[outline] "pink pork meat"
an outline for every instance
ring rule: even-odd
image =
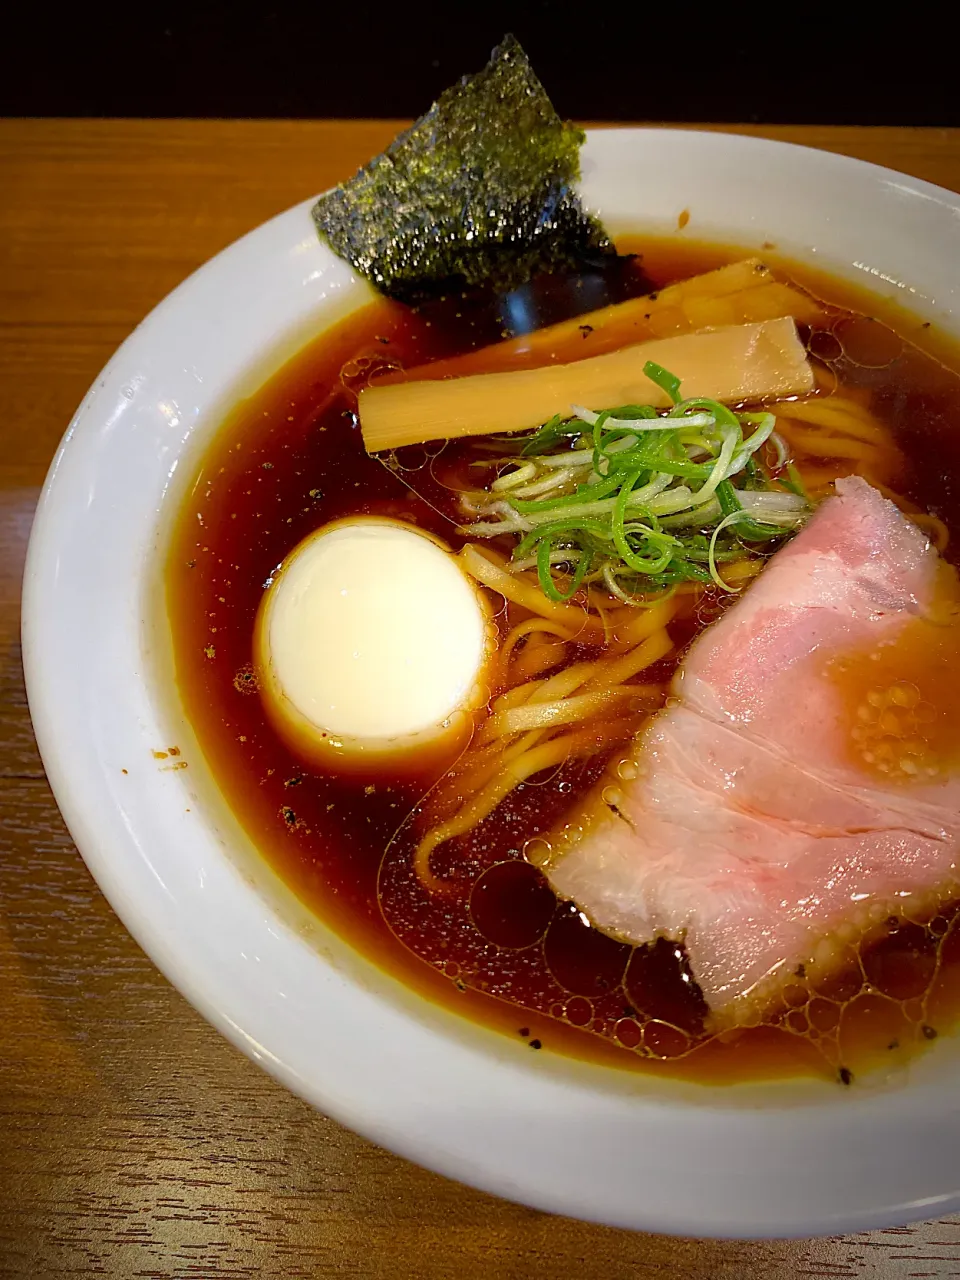
[[[603,788],[579,832],[559,841],[546,870],[557,893],[576,902],[598,928],[639,944],[661,936],[684,942],[690,965],[717,1023],[749,1022],[773,1000],[791,975],[835,964],[837,951],[885,915],[931,915],[940,901],[958,895],[957,866],[960,843],[960,633],[957,580],[921,532],[865,481],[846,478],[789,545],[778,552],[748,592],[693,644],[674,680],[674,703],[652,720],[634,744],[637,780]]]

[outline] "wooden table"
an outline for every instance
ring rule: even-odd
[[[18,593],[24,551],[39,487],[59,437],[95,373],[140,318],[200,262],[264,219],[347,175],[394,135],[390,123],[146,122],[0,121],[0,1082],[0,1276],[275,1277],[600,1277],[727,1278],[960,1276],[960,1218],[822,1242],[714,1243],[637,1235],[546,1216],[455,1185],[372,1146],[290,1096],[208,1027],[142,955],[97,891],[63,826],[34,745],[19,666]],[[743,130],[806,143],[876,161],[960,191],[960,131],[785,128]]]

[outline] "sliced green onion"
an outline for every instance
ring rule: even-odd
[[[710,526],[724,514],[715,496],[711,501],[696,508],[688,508],[673,514],[666,514],[661,516],[661,523],[664,528],[675,530],[695,528],[699,530]]]
[[[643,372],[645,376],[667,394],[670,399],[676,404],[680,401],[679,391],[680,387],[680,379],[666,370],[658,364],[652,361],[647,361],[644,366]]]
[[[770,414],[758,415],[761,420],[749,437],[736,452],[727,476],[735,475],[743,468],[751,457],[769,438],[773,432],[776,422],[774,415]]]
[[[614,543],[624,562],[637,573],[648,574],[660,573],[666,568],[673,556],[673,548],[681,544],[670,535],[659,534],[647,526],[640,525],[641,537],[648,542],[661,543],[659,554],[645,557],[638,554],[630,544],[624,518],[631,491],[642,473],[634,471],[624,482],[616,499],[612,519],[612,530]]]
[[[632,594],[624,590],[618,583],[616,570],[608,563],[603,567],[602,576],[608,591],[623,602],[632,606],[642,608],[649,608],[665,601],[673,596],[677,590],[675,585],[670,586],[653,596]]]
[[[553,419],[521,442],[520,454],[493,460],[493,465],[508,466],[487,488],[488,500],[470,494],[469,505],[481,518],[463,531],[481,537],[515,537],[513,567],[535,565],[542,590],[553,601],[567,600],[586,582],[603,582],[614,597],[633,604],[688,580],[734,589],[724,582],[718,565],[754,554],[749,544],[783,540],[806,518],[811,506],[794,467],[780,475],[787,449],[775,430],[777,418],[770,412],[737,413],[709,397],[680,398],[680,381],[659,365],[649,364],[644,371],[673,401],[666,413],[649,405],[627,405],[595,411],[574,405],[570,420]],[[552,567],[561,563],[573,567],[565,589],[557,584]],[[778,454],[775,468],[762,448],[769,441]]]
[[[726,477],[732,458],[740,437],[739,426],[736,431],[727,427],[720,453],[708,479],[696,493],[692,505],[699,506],[707,502],[713,495],[717,487]]]
[[[716,542],[723,529],[739,519],[739,512],[731,512],[722,519],[713,530],[709,545],[708,566],[710,575],[714,582],[724,591],[733,592],[739,590],[726,583],[717,570]]]
[[[748,541],[764,541],[783,536],[783,527],[778,527],[774,524],[766,524],[753,519],[750,513],[745,510],[741,496],[728,480],[718,487],[717,494],[718,500],[726,518],[736,517],[738,535]],[[796,511],[789,527],[794,527],[798,521]]]
[[[524,483],[510,491],[509,499],[513,501],[546,500],[541,496],[556,490],[558,499],[569,482],[576,478],[576,472],[572,469],[557,469],[551,471],[545,476],[532,483]]]
[[[543,540],[553,541],[562,534],[569,537],[578,536],[592,536],[601,541],[612,541],[612,534],[606,521],[577,518],[568,518],[554,521],[529,531],[522,537],[513,554],[513,559],[521,559]]]
[[[531,462],[515,464],[513,471],[499,476],[490,486],[492,492],[502,492],[522,485],[533,478],[537,472],[535,464]]]
[[[693,493],[686,485],[677,485],[666,489],[646,504],[651,513],[660,516],[667,516],[688,508],[692,505]]]
[[[510,505],[521,514],[530,514],[560,508],[572,507],[584,502],[588,496],[590,501],[594,501],[618,488],[622,482],[620,477],[615,475],[601,480],[598,484],[592,486],[580,485],[572,494],[552,499],[523,501],[506,499]]]
[[[527,457],[543,453],[557,445],[564,438],[579,434],[575,429],[571,430],[569,422],[564,422],[559,415],[555,415],[532,436],[527,439],[520,451],[520,456]]]
[[[810,498],[799,472],[795,465],[792,462],[787,464],[787,478],[780,477],[779,482],[784,488],[802,498],[805,502],[810,503]]]
[[[669,417],[681,417],[694,412],[705,412],[713,416],[718,426],[724,425],[741,429],[740,419],[726,406],[707,397],[696,397],[683,400],[676,404],[669,412]]]
[[[551,537],[547,537],[540,544],[537,555],[538,578],[541,589],[548,598],[557,603],[568,601],[579,589],[590,563],[590,556],[584,553],[578,557],[568,592],[562,592],[556,586],[552,572],[551,553],[553,549]]]
[[[571,411],[577,418],[593,427],[600,418],[613,429],[634,431],[663,430],[675,429],[676,423],[673,419],[677,416],[672,410],[668,415],[661,416],[653,407],[647,406],[647,413],[634,416],[626,416],[624,410],[611,410],[597,413],[579,405],[571,405]],[[690,414],[683,422],[691,428],[712,426],[715,420],[713,415],[708,412]],[[635,410],[637,406],[628,406],[629,411]]]

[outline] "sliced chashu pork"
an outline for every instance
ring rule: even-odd
[[[676,703],[656,716],[635,743],[636,781],[619,784],[613,808],[598,799],[579,837],[558,842],[547,872],[556,891],[576,902],[599,928],[640,944],[660,936],[684,941],[693,974],[719,1023],[752,1018],[801,965],[828,963],[832,944],[890,913],[925,911],[938,895],[955,893],[960,834],[960,634],[956,578],[917,528],[864,480],[842,479],[803,531],[776,555],[746,595],[694,643],[674,681]]]

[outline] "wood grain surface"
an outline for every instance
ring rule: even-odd
[[[349,174],[395,134],[390,122],[69,122],[0,120],[0,1276],[39,1277],[567,1277],[751,1278],[960,1276],[960,1218],[827,1241],[717,1243],[638,1235],[555,1218],[496,1200],[419,1169],[351,1134],[285,1092],[210,1029],[154,969],[112,914],[74,849],[49,791],[31,731],[20,668],[18,602],[23,555],[39,487],[57,441],[95,373],[142,316],[199,263],[259,222]],[[960,131],[793,127],[747,130],[873,160],[960,191]]]

